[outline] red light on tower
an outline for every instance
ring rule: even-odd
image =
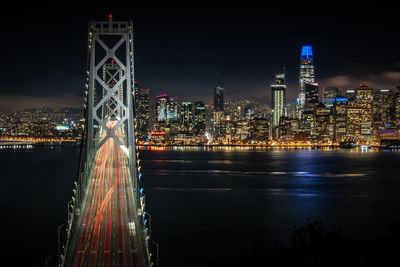
[[[112,14],[111,13],[108,15],[108,19],[111,21],[113,18]]]

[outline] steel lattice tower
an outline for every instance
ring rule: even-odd
[[[96,259],[93,264],[98,265],[97,256],[105,258],[105,253],[110,258],[114,255],[114,264],[122,259],[128,258],[128,265],[151,266],[150,239],[150,232],[147,219],[150,215],[145,210],[145,197],[141,188],[141,170],[136,135],[136,131],[134,99],[134,68],[133,31],[132,22],[113,22],[111,14],[108,21],[90,22],[88,32],[88,66],[85,90],[84,113],[84,127],[82,136],[80,160],[77,179],[72,199],[68,205],[68,223],[66,227],[65,244],[64,249],[59,249],[59,266],[90,266],[93,248],[89,249],[82,242],[84,233],[96,229],[93,234],[87,234],[87,242],[94,242],[95,234],[99,235],[102,225],[106,225],[105,235],[122,235],[122,243],[125,235],[128,239],[134,236],[134,246],[127,248],[118,246],[118,251],[112,251],[111,238],[106,249],[96,252]],[[91,205],[92,198],[87,195],[96,190],[108,192],[99,204]],[[102,175],[97,175],[99,167],[108,168],[109,173],[108,180],[102,179],[106,189],[99,187],[96,180]],[[99,157],[106,149],[113,150],[113,158],[103,158],[104,164],[99,166]],[[115,223],[115,211],[129,213],[119,222]],[[86,208],[86,214],[94,214],[93,219],[83,216]],[[116,176],[129,179],[111,183],[117,180]],[[108,212],[104,212],[104,205],[109,205]],[[104,222],[106,216],[110,217],[110,221]],[[128,256],[120,256],[121,250]],[[109,204],[113,199],[118,204]],[[94,225],[89,230],[88,224]],[[125,194],[121,198],[121,191]],[[83,259],[76,260],[77,256]],[[92,194],[101,194],[96,192]]]

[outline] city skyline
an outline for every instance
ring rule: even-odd
[[[129,4],[108,3],[107,7],[59,2],[7,7],[3,15],[2,55],[0,97],[0,160],[3,164],[0,200],[4,205],[2,225],[6,230],[1,247],[5,260],[19,266],[135,266],[148,267],[213,266],[399,266],[400,259],[397,255],[400,213],[397,203],[400,187],[398,162],[400,153],[400,40],[398,16],[394,8],[384,4],[302,1],[295,4],[275,2],[263,7],[251,2],[221,4],[205,0],[201,2]]]
[[[298,5],[282,8],[277,6],[261,9],[247,7],[210,5],[206,3],[193,7],[172,5],[168,7],[128,6],[125,11],[120,8],[109,9],[103,8],[75,10],[67,6],[63,12],[54,9],[42,16],[36,16],[42,13],[20,11],[7,14],[4,50],[9,51],[3,58],[9,63],[1,67],[6,78],[0,90],[1,108],[41,106],[51,104],[81,107],[84,82],[83,72],[86,67],[84,48],[87,42],[86,27],[90,19],[104,19],[110,11],[119,20],[133,19],[134,23],[136,50],[136,77],[143,88],[150,88],[155,95],[166,93],[184,100],[210,102],[213,97],[212,91],[220,79],[224,85],[226,99],[248,97],[270,104],[270,86],[275,76],[286,65],[287,93],[288,101],[295,99],[298,92],[298,59],[302,45],[312,45],[315,58],[316,79],[321,87],[338,87],[345,90],[353,88],[364,82],[375,88],[395,88],[400,81],[400,55],[395,46],[399,37],[396,33],[393,13],[384,7],[371,4],[362,6],[350,5],[343,11],[339,5],[327,11],[315,5],[306,10]],[[27,27],[27,38],[36,40],[26,49],[20,50],[24,36],[18,35],[18,27]],[[17,79],[15,68],[24,63],[24,79]],[[302,12],[310,12],[313,20],[300,20]],[[363,19],[364,14],[374,14],[376,20]],[[22,54],[16,59],[17,49]],[[17,16],[19,22],[15,22],[13,16]],[[298,27],[292,27],[296,23],[300,23]],[[277,20],[282,15],[285,19]]]

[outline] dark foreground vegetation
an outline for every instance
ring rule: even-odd
[[[387,234],[381,236],[370,242],[359,240],[343,234],[338,229],[331,227],[327,227],[322,221],[308,220],[305,226],[296,227],[291,239],[291,245],[287,247],[277,245],[275,248],[265,249],[260,242],[255,242],[253,247],[246,252],[245,259],[242,266],[323,266],[327,267],[346,266],[358,267],[365,266],[400,266],[400,223],[397,222],[391,223],[387,230]]]

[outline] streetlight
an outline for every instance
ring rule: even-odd
[[[60,229],[66,224],[62,224],[62,225],[58,227],[58,261],[59,267],[61,263],[60,262],[60,257],[61,259],[60,254]]]
[[[149,229],[151,232],[151,214],[149,212],[145,213],[149,216]]]
[[[70,204],[72,201],[71,199],[67,204],[68,219],[68,224],[70,220]]]
[[[52,258],[53,257],[55,256],[53,255],[49,256],[49,257],[45,259],[45,266],[48,267],[48,260]]]
[[[155,241],[151,241],[156,245],[157,260],[157,265],[155,266],[159,267],[159,246]]]

